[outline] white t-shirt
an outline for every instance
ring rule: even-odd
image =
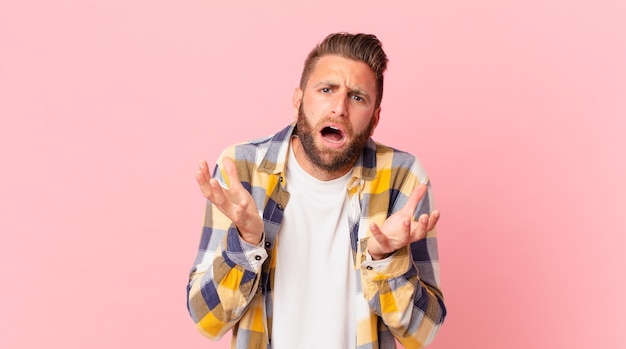
[[[278,236],[273,302],[272,347],[277,349],[336,348],[355,348],[356,342],[355,277],[354,264],[351,250],[347,214],[348,200],[346,187],[352,173],[331,181],[320,181],[311,176],[300,167],[291,149],[286,172],[287,190],[290,194],[289,202],[285,209],[283,221]]]

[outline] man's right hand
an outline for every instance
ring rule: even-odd
[[[212,178],[206,161],[202,160],[196,174],[197,181],[203,196],[208,199],[211,203],[232,221],[236,226],[242,239],[249,243],[256,245],[261,241],[264,229],[262,218],[260,217],[255,203],[251,195],[242,185],[239,179],[235,164],[231,158],[225,157],[223,160],[223,167],[229,180],[229,188],[223,188],[215,178]]]

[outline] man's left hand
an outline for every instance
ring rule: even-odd
[[[369,224],[372,236],[368,241],[367,250],[374,260],[384,259],[397,250],[425,237],[427,232],[435,228],[440,215],[439,210],[434,210],[430,215],[426,214],[422,214],[417,221],[413,221],[413,214],[419,202],[427,192],[427,186],[423,184],[419,184],[413,191],[404,207],[387,218],[380,227],[374,223]]]

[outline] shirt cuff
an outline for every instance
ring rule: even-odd
[[[362,264],[361,269],[365,276],[369,276],[375,279],[386,279],[398,277],[404,274],[410,266],[410,254],[405,247],[397,251],[396,251],[386,258],[378,260],[373,260],[367,249],[365,252],[365,259]]]
[[[264,235],[258,245],[251,244],[247,242],[240,237],[241,246],[248,261],[250,265],[253,269],[257,273],[261,271],[262,265],[268,256],[267,252],[264,247]]]

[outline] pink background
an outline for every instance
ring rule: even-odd
[[[419,155],[432,178],[438,205],[443,213],[440,229],[442,280],[450,316],[431,348],[626,348],[625,218],[626,140],[626,11],[623,1],[512,0],[508,1],[319,1],[296,5],[274,1],[110,1],[19,1],[0,3],[0,269],[3,281],[0,303],[0,348],[227,348],[228,338],[211,343],[196,332],[185,307],[185,286],[199,237],[204,203],[192,176],[200,159],[214,160],[226,145],[273,132],[292,120],[290,102],[306,53],[328,33],[338,31],[377,33],[390,57],[381,122],[374,138]]]

